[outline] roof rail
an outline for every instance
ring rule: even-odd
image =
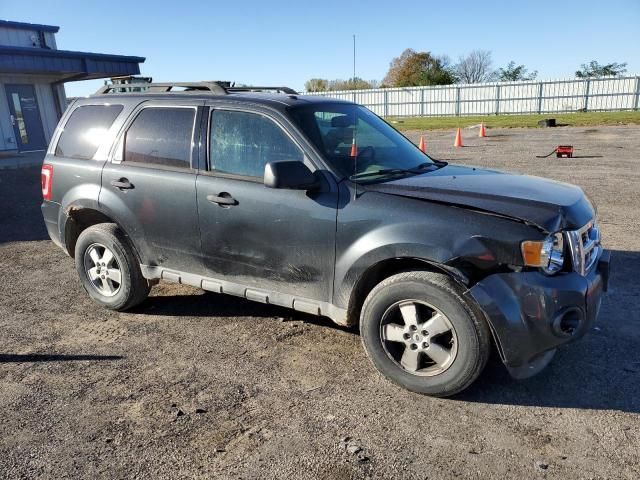
[[[288,94],[296,95],[299,93],[292,88],[282,86],[280,87],[272,87],[250,86],[239,86],[237,87],[233,86],[226,88],[227,93],[253,92],[271,91],[272,92]]]
[[[230,82],[224,81],[207,81],[203,82],[179,82],[157,83],[142,83],[114,84],[106,85],[97,90],[95,95],[100,95],[112,93],[133,93],[137,92],[160,93],[197,93],[208,92],[218,95],[247,92],[259,92],[266,91],[289,94],[297,94],[296,91],[288,87],[267,87],[245,86],[236,86]]]
[[[175,92],[173,93],[195,92],[202,93],[203,91],[221,95],[226,95],[225,85],[229,82],[180,82],[158,83],[141,83],[115,84],[104,85],[94,94],[99,95],[111,93],[132,93],[142,91],[152,93],[162,93]]]

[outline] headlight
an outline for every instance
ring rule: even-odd
[[[524,241],[521,245],[521,249],[524,262],[526,266],[541,268],[544,273],[549,274],[554,274],[561,270],[564,264],[564,242],[562,233],[556,233],[548,237],[543,241]]]

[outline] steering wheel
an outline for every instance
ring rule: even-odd
[[[368,157],[369,163],[373,163],[375,159],[375,149],[371,146],[366,146],[357,152],[358,154],[358,159],[360,159],[364,157]]]

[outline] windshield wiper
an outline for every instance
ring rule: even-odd
[[[349,179],[352,180],[373,176],[393,174],[414,173],[411,171],[406,169],[395,168],[391,169],[382,169],[363,172],[355,174],[350,176]]]
[[[381,175],[406,174],[406,173],[413,174],[418,174],[422,173],[430,167],[441,168],[448,164],[445,162],[435,161],[433,162],[425,162],[409,169],[394,168],[369,171],[359,173],[350,176],[349,179],[352,180]]]
[[[412,172],[419,172],[435,165],[433,162],[424,162],[410,169],[407,169],[407,171]]]

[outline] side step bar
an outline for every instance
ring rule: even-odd
[[[327,316],[340,325],[347,326],[347,311],[327,302],[320,302],[316,300],[298,297],[288,294],[263,290],[227,281],[164,268],[157,266],[140,265],[144,277],[149,280],[164,280],[169,282],[189,285],[216,293],[227,294],[244,298],[248,300],[290,308],[302,312],[319,316]]]

